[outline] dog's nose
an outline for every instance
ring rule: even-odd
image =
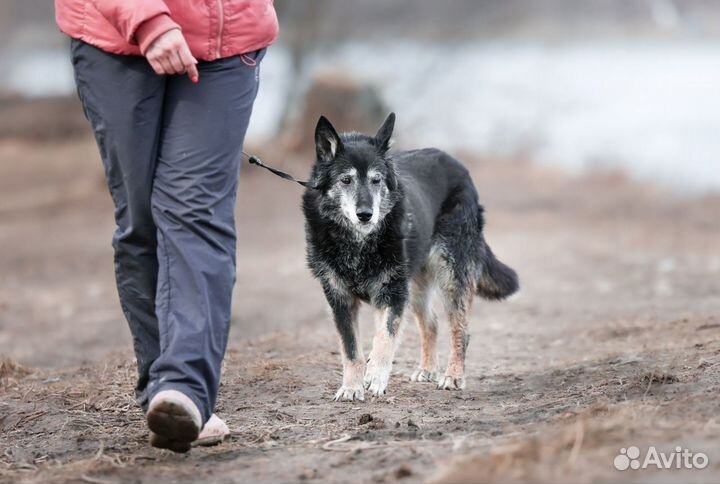
[[[368,222],[372,217],[373,213],[371,208],[367,207],[360,207],[356,210],[356,214],[359,220],[363,222]]]

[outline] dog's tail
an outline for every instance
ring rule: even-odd
[[[518,291],[519,287],[519,282],[517,274],[514,270],[497,259],[482,235],[481,236],[481,251],[482,255],[481,264],[481,269],[477,284],[477,294],[482,297],[489,300],[503,300]],[[478,221],[481,233],[484,226],[483,208],[479,206],[478,215]]]
[[[477,293],[482,297],[489,300],[501,300],[506,298],[515,293],[519,288],[519,282],[517,274],[514,270],[497,259],[488,245],[483,241],[485,245],[485,252],[482,264],[482,270],[477,283]]]

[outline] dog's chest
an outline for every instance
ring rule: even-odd
[[[366,300],[371,299],[377,292],[381,290],[398,270],[396,266],[401,258],[393,256],[391,252],[379,250],[375,247],[363,247],[340,244],[331,251],[325,251],[322,263],[325,267],[325,272],[334,286],[341,290],[347,291],[360,298]]]

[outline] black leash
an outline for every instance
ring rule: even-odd
[[[247,157],[250,164],[253,164],[265,169],[278,176],[284,179],[295,182],[306,188],[317,189],[316,187],[309,184],[309,182],[297,180],[296,178],[289,174],[273,168],[265,164],[256,156],[247,154],[246,152],[242,151],[242,154]]]

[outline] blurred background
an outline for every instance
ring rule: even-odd
[[[678,293],[667,275],[682,267],[690,281],[697,271],[720,271],[720,258],[706,234],[717,228],[720,187],[720,3],[710,0],[455,0],[451,2],[412,0],[347,2],[276,0],[282,35],[266,56],[246,149],[302,178],[311,170],[313,129],[320,113],[329,117],[339,129],[374,132],[390,110],[397,112],[396,147],[439,146],[463,160],[472,172],[489,213],[490,237],[510,259],[522,255],[520,273],[537,272],[524,286],[530,300],[558,288],[577,289],[578,269],[598,262],[587,258],[598,250],[608,258],[587,283],[598,304],[598,315],[607,310],[602,301],[629,287],[644,291],[645,302],[633,301],[638,312],[656,304],[684,309],[690,296],[703,300],[713,288],[700,285],[690,293]],[[5,0],[0,3],[0,220],[0,351],[37,365],[67,363],[102,355],[116,346],[107,340],[129,342],[113,285],[110,239],[113,230],[112,209],[95,143],[76,97],[68,53],[69,41],[55,28],[53,3],[48,0]],[[234,322],[245,328],[235,336],[245,340],[270,331],[325,324],[324,302],[304,263],[304,243],[298,188],[247,165],[243,170],[238,208],[239,255]],[[627,233],[639,218],[649,223],[632,242],[640,244],[636,255],[628,245],[622,259],[616,233]],[[644,241],[659,234],[661,227],[672,232],[668,245],[652,257]],[[545,232],[529,252],[523,214]],[[616,229],[584,234],[579,219],[593,230],[609,219]],[[665,225],[668,220],[691,224],[694,231]],[[267,300],[287,301],[268,315]],[[702,249],[702,257],[689,254],[691,241]],[[79,343],[87,354],[66,350]],[[564,229],[581,240],[568,241]]]
[[[220,411],[241,429],[214,459],[201,452],[186,461],[190,483],[202,466],[216,479],[280,482],[322,475],[329,481],[390,482],[415,472],[413,480],[474,449],[489,454],[469,476],[454,476],[446,482],[476,482],[478,474],[502,482],[610,482],[622,477],[610,466],[619,449],[631,445],[688,445],[711,455],[709,473],[678,478],[677,482],[719,481],[717,396],[720,391],[720,81],[720,3],[716,0],[397,0],[276,0],[282,35],[266,56],[245,150],[303,179],[313,165],[312,138],[318,116],[325,113],[340,130],[375,131],[389,111],[397,112],[396,149],[438,146],[463,161],[473,176],[487,215],[486,237],[498,257],[519,272],[522,290],[516,298],[500,304],[477,303],[471,313],[467,392],[453,397],[409,384],[407,374],[416,364],[418,332],[410,322],[396,359],[390,398],[351,408],[328,404],[340,380],[336,336],[319,286],[306,267],[300,187],[244,164],[237,205],[238,260],[231,335]],[[112,255],[113,209],[96,146],[74,91],[68,40],[56,30],[51,0],[0,0],[0,430],[0,447],[14,448],[0,456],[0,464],[19,473],[85,458],[102,467],[102,448],[129,464],[125,481],[141,482],[135,472],[147,439],[130,397],[134,372],[130,336],[117,300]],[[361,438],[404,444],[343,454],[323,451],[317,442],[362,431],[360,413],[371,412],[379,425]],[[372,316],[361,312],[367,349]],[[509,437],[521,441],[518,452],[502,450]],[[94,482],[72,467],[73,482]],[[446,324],[440,324],[440,348],[447,348]]]
[[[720,83],[720,4],[712,0],[456,0],[449,4],[425,0],[343,2],[278,0],[276,4],[283,29],[280,42],[270,50],[263,67],[263,83],[249,137],[257,143],[287,135],[306,136],[309,129],[292,124],[302,117],[307,93],[319,82],[320,92],[330,82],[336,90],[354,89],[361,103],[376,103],[365,112],[396,110],[399,115],[399,141],[466,149],[482,155],[504,158],[523,158],[575,170],[619,169],[643,178],[649,178],[679,190],[703,190],[720,188],[720,97],[716,88]],[[21,100],[73,95],[73,80],[67,56],[67,40],[56,31],[50,0],[4,0],[0,7],[0,97],[4,111]],[[75,126],[37,126],[57,120],[28,119],[30,131],[64,133]],[[24,130],[13,111],[13,121],[0,121],[0,139]],[[54,107],[70,118],[78,109]],[[310,113],[329,106],[310,106]]]
[[[397,112],[396,139],[398,148],[437,146],[458,157],[470,168],[489,213],[489,237],[525,277],[526,304],[533,307],[559,287],[568,292],[581,289],[576,279],[582,278],[602,320],[608,310],[605,301],[642,292],[642,297],[627,302],[637,312],[672,307],[681,312],[692,298],[705,302],[715,286],[690,282],[720,272],[720,258],[713,238],[718,232],[720,185],[720,3],[712,0],[458,0],[410,0],[349,2],[276,0],[282,34],[261,65],[261,86],[245,148],[303,179],[313,163],[312,140],[317,116],[325,113],[339,129],[374,132],[390,110]],[[54,365],[100,356],[129,339],[115,295],[111,258],[112,209],[95,143],[75,94],[67,40],[56,28],[51,0],[3,0],[0,4],[0,252],[0,352],[33,364]],[[243,169],[238,208],[239,252],[234,322],[244,329],[234,337],[245,340],[272,331],[325,324],[325,304],[305,266],[299,188],[246,165]],[[528,223],[543,232],[528,250]],[[659,244],[667,231],[667,243],[652,254],[647,241]],[[680,268],[687,281],[685,292],[678,290]],[[285,301],[268,314],[269,300]],[[82,353],[67,350],[79,344]]]
[[[527,307],[585,288],[600,322],[608,315],[606,302],[624,296],[634,311],[685,310],[691,299],[705,302],[716,286],[691,282],[720,272],[720,257],[715,246],[720,192],[720,3],[710,0],[453,0],[410,0],[349,2],[276,0],[282,34],[261,65],[261,86],[245,148],[303,179],[313,163],[313,130],[319,114],[327,115],[339,129],[374,132],[390,110],[397,112],[397,148],[437,146],[462,159],[471,170],[489,214],[489,241],[524,275]],[[110,240],[114,227],[111,204],[96,146],[75,94],[67,39],[55,28],[53,3],[48,0],[5,0],[0,3],[0,267],[0,352],[31,364],[56,365],[100,357],[129,339],[115,295]],[[238,205],[239,243],[234,323],[244,328],[233,337],[246,340],[271,331],[325,325],[325,303],[306,269],[299,189],[260,170],[244,166]],[[652,254],[647,241],[662,245],[661,233],[667,233],[667,241]],[[269,315],[267,301],[283,301]]]

